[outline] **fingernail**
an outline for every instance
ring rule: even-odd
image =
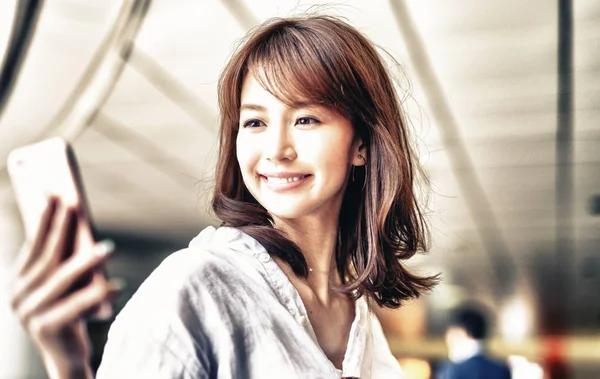
[[[113,308],[111,304],[109,303],[102,303],[92,316],[92,319],[99,321],[107,321],[112,318],[113,312]]]
[[[97,255],[102,255],[100,256],[111,254],[115,249],[115,245],[113,241],[109,239],[105,239],[105,240],[100,241],[94,245],[94,250]]]
[[[108,283],[108,287],[109,286],[111,290],[119,292],[127,288],[127,281],[121,278],[111,278]]]

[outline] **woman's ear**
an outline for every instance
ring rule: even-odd
[[[356,146],[353,159],[352,160],[352,164],[355,166],[363,166],[367,164],[367,149],[366,145],[362,142],[362,139],[358,139],[358,140],[355,146]]]

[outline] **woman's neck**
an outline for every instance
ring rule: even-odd
[[[320,302],[326,305],[330,302],[332,291],[332,285],[340,285],[341,281],[338,273],[335,253],[338,235],[338,222],[321,218],[311,218],[300,220],[288,220],[276,219],[275,227],[285,232],[288,238],[298,245],[306,260],[309,271],[308,278],[300,278],[296,277],[291,270],[285,270],[288,276],[292,275],[299,280],[299,284],[308,286],[313,293]]]

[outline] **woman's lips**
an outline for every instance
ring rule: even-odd
[[[260,178],[271,190],[278,191],[284,191],[293,189],[298,187],[305,183],[311,176],[311,175],[295,173],[280,173],[276,174],[259,174]]]

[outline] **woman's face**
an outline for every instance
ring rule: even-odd
[[[284,219],[298,219],[302,217],[314,215],[338,219],[350,165],[361,165],[365,162],[358,157],[361,141],[355,138],[352,124],[342,115],[323,106],[308,105],[297,108],[289,107],[260,86],[252,75],[247,75],[242,86],[239,128],[237,139],[237,157],[245,185],[257,201],[274,217]]]

